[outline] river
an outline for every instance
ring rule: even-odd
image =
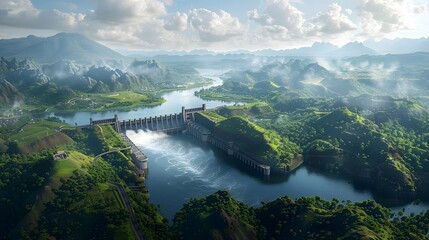
[[[129,137],[149,158],[149,176],[145,182],[150,194],[150,201],[159,206],[161,211],[167,219],[172,220],[174,215],[189,199],[202,197],[220,190],[228,190],[237,199],[253,206],[257,206],[264,202],[270,201],[285,195],[295,198],[303,196],[319,196],[327,201],[333,199],[359,201],[377,198],[368,189],[360,188],[343,178],[329,176],[328,174],[312,171],[304,165],[288,176],[286,180],[273,182],[264,180],[259,176],[255,176],[234,165],[234,161],[225,154],[184,134],[174,135],[168,135],[160,133],[154,133],[127,131]],[[148,116],[161,115],[180,112],[182,106],[189,108],[198,107],[205,103],[208,108],[234,104],[220,101],[206,101],[194,96],[194,92],[202,88],[183,90],[169,92],[162,95],[167,101],[159,106],[151,108],[140,108],[130,111],[81,112],[65,115],[54,115],[71,124],[85,125],[89,123],[89,118],[98,119],[111,118],[117,113],[120,119],[130,119]],[[397,205],[390,208],[396,212],[405,209],[406,214],[413,212],[419,212],[429,209],[429,204],[423,203],[416,205],[410,203]],[[202,74],[215,80],[212,86],[222,84],[219,75],[225,71],[208,69],[198,69]]]

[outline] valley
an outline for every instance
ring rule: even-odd
[[[0,60],[0,101],[2,109],[0,135],[0,205],[2,211],[11,213],[12,217],[1,217],[0,235],[6,238],[36,239],[41,238],[95,238],[134,239],[141,235],[148,239],[290,239],[389,239],[426,239],[429,225],[427,184],[429,180],[429,116],[427,96],[427,53],[419,53],[379,56],[367,49],[368,55],[338,58],[264,57],[263,64],[254,65],[260,57],[253,55],[208,55],[204,62],[189,56],[154,56],[155,60],[122,58],[101,62],[58,59],[42,60],[18,59],[20,53]],[[179,113],[181,107],[196,108],[203,104],[208,108],[195,114],[194,119],[183,118],[186,124],[193,124],[226,143],[234,150],[271,169],[269,177],[257,173],[227,153],[185,134],[169,135],[157,132],[128,130],[124,133],[149,159],[149,173],[143,177],[133,160],[127,144],[110,125],[97,125],[87,128],[90,120],[110,119],[117,115],[121,120],[133,119]],[[89,40],[76,35],[66,35],[55,36],[80,42]],[[363,51],[364,46],[352,44],[341,50],[357,47]],[[331,49],[341,56],[340,49]]]

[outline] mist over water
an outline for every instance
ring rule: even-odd
[[[145,182],[150,194],[150,202],[160,206],[161,212],[171,221],[175,213],[187,202],[192,198],[204,197],[219,190],[228,190],[236,199],[253,206],[258,206],[263,202],[267,202],[286,195],[295,198],[306,196],[319,196],[327,201],[335,198],[342,200],[362,201],[375,198],[367,189],[358,189],[350,182],[342,178],[329,176],[323,173],[313,171],[304,166],[302,166],[282,181],[265,181],[259,176],[255,176],[248,172],[244,171],[245,167],[236,165],[235,161],[222,152],[208,145],[204,144],[185,134],[167,135],[162,133],[126,131],[129,137],[149,158],[149,175]],[[208,108],[235,104],[218,101],[206,101],[194,96],[194,92],[203,88],[174,91],[161,94],[167,101],[160,106],[152,108],[140,108],[130,111],[86,112],[77,112],[67,116],[59,116],[68,123],[88,124],[90,116],[94,119],[112,118],[117,113],[120,119],[130,119],[148,116],[155,116],[180,112],[181,106],[192,107],[198,107],[205,103]],[[198,69],[203,76],[212,78],[214,82],[212,86],[221,84],[220,74],[225,73],[228,69]],[[410,204],[392,208],[395,212],[405,208],[406,213],[419,212],[429,208],[429,204],[424,203],[417,206]]]
[[[176,212],[187,202],[192,198],[204,197],[219,190],[227,190],[237,199],[253,206],[259,206],[262,201],[267,202],[286,195],[295,198],[303,196],[320,196],[328,201],[335,197],[341,200],[361,201],[374,198],[369,191],[355,189],[351,184],[342,179],[332,178],[310,171],[305,167],[300,168],[289,176],[288,181],[272,182],[263,181],[262,177],[254,176],[243,171],[235,165],[231,164],[232,159],[208,145],[199,142],[186,134],[168,135],[161,133],[127,131],[127,136],[149,157],[149,175],[145,182],[150,194],[150,201],[160,206],[161,212],[171,221]]]

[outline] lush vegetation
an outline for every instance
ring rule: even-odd
[[[10,236],[11,232],[17,230],[16,228],[22,219],[31,209],[38,191],[48,182],[53,166],[53,160],[51,154],[47,153],[43,153],[38,155],[28,155],[30,156],[20,155],[10,156],[6,154],[0,155],[0,207],[2,214],[0,218],[0,236]]]
[[[73,142],[71,138],[61,132],[62,128],[69,126],[66,124],[61,122],[45,121],[37,121],[29,120],[29,121],[19,128],[18,128],[16,133],[9,136],[9,153],[27,153],[37,152],[58,146],[71,144]]]
[[[72,143],[64,145],[47,146],[49,152],[34,151],[32,155],[14,155],[4,154],[0,156],[0,207],[3,214],[0,218],[0,235],[5,238],[22,239],[43,239],[47,238],[76,239],[134,239],[134,234],[130,222],[130,216],[123,203],[116,187],[107,181],[115,181],[126,187],[126,183],[135,184],[134,166],[130,160],[130,152],[108,154],[94,162],[94,156],[105,151],[126,147],[125,143],[110,125],[97,126],[93,129],[75,129],[69,128],[61,129],[61,133],[68,137]],[[135,212],[140,229],[151,239],[168,239],[168,229],[166,220],[162,217],[157,208],[148,202],[148,196],[142,192],[126,191]],[[42,128],[46,138],[46,127],[53,127],[57,128],[65,124],[57,122],[36,121],[33,126],[24,126],[37,136],[38,128]],[[65,148],[66,158],[53,160],[53,154],[61,147]],[[55,138],[55,134],[49,134],[52,129],[48,128],[48,138]],[[9,136],[19,138],[19,133]],[[31,141],[38,141],[36,137]],[[59,128],[54,131],[59,132]]]
[[[228,192],[220,191],[216,193],[201,199],[193,199],[184,206],[174,217],[172,229],[173,234],[172,239],[256,239],[257,233],[257,223],[254,209],[232,198]]]
[[[400,217],[373,201],[366,201],[357,203],[341,202],[335,199],[329,202],[316,197],[305,197],[294,200],[288,197],[283,197],[268,203],[264,203],[261,207],[254,209],[235,200],[226,191],[220,191],[201,199],[193,199],[188,203],[176,214],[173,224],[173,239],[180,239],[381,239],[427,239],[427,233],[429,229],[429,212],[407,217]]]
[[[127,147],[110,125],[97,126],[92,129],[75,129],[55,119],[39,121],[31,118],[46,115],[45,111],[90,109],[101,110],[116,108],[124,109],[160,104],[163,100],[153,93],[158,91],[196,86],[208,83],[191,68],[177,65],[164,66],[154,61],[134,61],[127,67],[127,72],[105,66],[86,66],[64,61],[42,66],[30,60],[20,61],[1,58],[0,63],[0,101],[2,113],[0,137],[0,211],[0,236],[5,238],[24,239],[59,238],[133,239],[134,235],[129,219],[130,215],[123,205],[116,187],[107,182],[114,181],[124,186],[137,216],[137,222],[149,239],[405,239],[427,239],[429,213],[406,217],[396,215],[373,201],[357,203],[321,200],[317,197],[292,199],[286,196],[254,208],[236,201],[226,192],[222,191],[202,199],[192,199],[175,217],[170,230],[166,221],[144,193],[130,191],[125,185],[137,183],[129,151],[111,153],[95,161],[94,156],[107,151]],[[383,75],[384,71],[372,72],[364,68],[366,58],[350,58],[351,69],[339,62],[332,62],[334,71],[329,71],[319,64],[306,60],[281,61],[268,63],[260,69],[228,72],[223,85],[195,93],[203,98],[241,101],[251,103],[220,108],[196,114],[196,121],[209,129],[216,135],[278,171],[286,170],[302,157],[314,169],[327,169],[334,175],[338,175],[364,183],[366,187],[393,199],[429,198],[429,119],[427,91],[427,70],[416,66],[404,66],[394,75]],[[23,102],[28,104],[22,109],[30,115],[23,117],[22,110],[9,110],[12,106]],[[68,156],[64,159],[53,160],[52,154],[64,149]],[[409,95],[419,96],[413,99],[401,97]],[[370,58],[375,64],[381,59]],[[411,87],[402,90],[405,83]]]
[[[59,103],[49,108],[49,111],[54,111],[58,112],[71,111],[83,110],[98,111],[102,111],[114,109],[120,109],[125,110],[143,106],[154,106],[162,104],[165,100],[151,93],[145,93],[133,91],[120,91],[122,92],[106,93],[102,93],[82,94],[73,98]]]
[[[228,118],[223,117],[213,112],[209,112],[207,113],[200,113],[196,120],[210,129],[214,135],[222,139],[227,142],[233,142],[234,146],[239,148],[243,152],[248,154],[263,163],[272,166],[276,172],[284,171],[291,166],[292,160],[295,158],[299,158],[300,148],[285,138],[283,138],[276,132],[271,130],[267,130],[251,122],[247,119],[240,116],[236,116]]]
[[[82,110],[103,111],[114,109],[131,109],[143,106],[154,106],[162,104],[165,100],[157,95],[157,92],[174,89],[207,85],[212,80],[201,77],[197,71],[191,67],[171,64],[167,67],[153,60],[125,62],[121,68],[113,69],[108,62],[104,65],[95,65],[79,64],[72,61],[62,60],[43,65],[31,60],[8,59],[1,57],[0,62],[0,101],[1,109],[8,110],[16,106],[29,112],[29,108],[34,112],[57,112]]]

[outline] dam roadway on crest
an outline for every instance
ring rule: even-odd
[[[200,107],[187,109],[182,107],[181,112],[172,114],[124,120],[120,120],[116,114],[113,118],[97,120],[90,119],[90,124],[82,127],[88,127],[92,128],[96,125],[111,125],[121,136],[132,149],[132,153],[133,161],[143,176],[148,170],[148,159],[128,138],[124,133],[128,130],[132,130],[136,131],[141,130],[148,132],[162,132],[167,134],[186,133],[194,137],[203,142],[208,143],[217,148],[222,150],[246,166],[265,176],[269,176],[271,172],[270,166],[264,164],[255,157],[241,150],[235,146],[233,142],[229,142],[211,134],[210,130],[209,130],[195,122],[195,114],[198,112],[203,112],[207,110],[205,104]]]

